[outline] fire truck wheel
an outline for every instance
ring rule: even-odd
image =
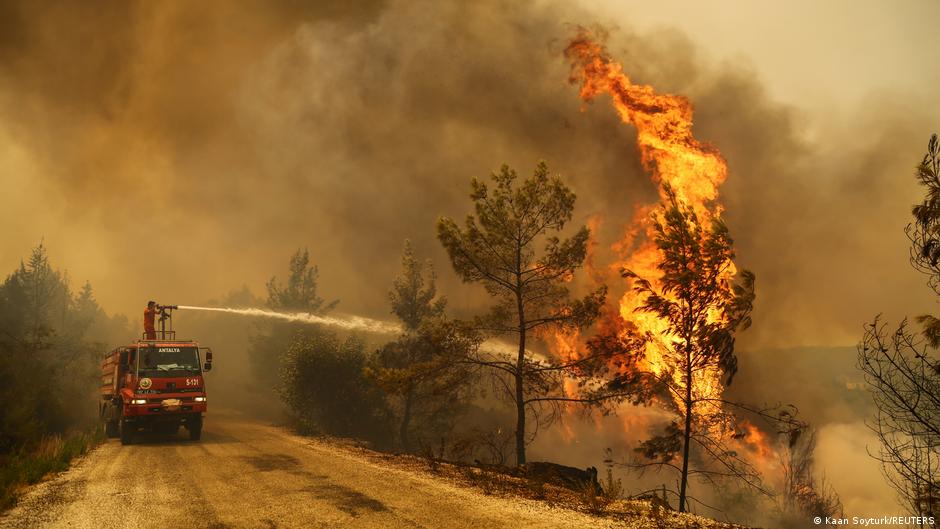
[[[132,441],[133,429],[130,425],[126,420],[119,420],[119,432],[121,443],[122,445],[126,445],[131,444]]]
[[[198,418],[187,423],[187,428],[189,432],[189,436],[191,441],[196,441],[200,440],[201,436],[202,424],[202,418]]]

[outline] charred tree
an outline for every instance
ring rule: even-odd
[[[842,518],[844,514],[842,503],[837,493],[824,479],[816,477],[815,466],[816,430],[808,427],[790,430],[782,435],[784,444],[780,452],[780,461],[783,474],[783,488],[779,504],[780,512],[780,524],[784,527],[803,527],[806,521],[815,517],[825,517]]]
[[[880,441],[880,450],[871,455],[881,462],[885,477],[897,492],[902,501],[919,514],[927,516],[940,516],[940,367],[929,345],[916,333],[909,331],[905,320],[892,332],[887,331],[887,326],[877,318],[865,327],[865,333],[858,349],[858,364],[872,393],[876,411],[867,424]]]
[[[940,366],[935,351],[940,344],[940,319],[932,315],[921,315],[916,321],[923,326],[920,333],[909,330],[906,319],[893,331],[877,317],[864,327],[864,334],[858,346],[858,367],[862,372],[872,394],[876,410],[875,414],[869,421],[869,427],[880,441],[880,449],[872,456],[881,462],[884,474],[903,502],[922,515],[940,516]],[[924,199],[912,208],[913,222],[904,230],[911,241],[910,260],[913,267],[928,276],[928,285],[940,296],[940,141],[935,133],[929,140],[926,152],[915,173],[916,180],[927,190]]]

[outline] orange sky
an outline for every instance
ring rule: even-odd
[[[149,297],[172,303],[200,303],[246,284],[259,295],[297,247],[307,246],[320,267],[324,296],[342,299],[340,309],[385,318],[384,293],[396,270],[403,238],[412,238],[419,253],[433,259],[455,311],[473,312],[484,295],[454,279],[432,232],[438,214],[460,218],[468,212],[468,182],[508,161],[524,174],[542,157],[566,177],[580,197],[576,212],[582,222],[594,213],[607,218],[602,244],[616,240],[634,205],[655,193],[637,163],[632,131],[620,125],[603,101],[583,112],[559,51],[574,22],[612,27],[610,47],[637,80],[688,95],[696,105],[696,135],[721,149],[731,171],[722,193],[742,266],[758,274],[755,324],[744,345],[852,344],[862,321],[883,310],[893,317],[933,309],[933,298],[906,262],[907,243],[901,231],[919,191],[910,175],[937,120],[931,99],[939,70],[924,66],[939,37],[928,26],[939,10],[933,2],[905,2],[899,9],[880,2],[667,2],[536,3],[528,8],[495,1],[461,6],[444,3],[337,3],[306,9],[289,2],[203,3],[106,2],[96,9],[62,2],[40,12],[28,3],[4,5],[9,26],[0,39],[0,216],[0,270],[11,271],[40,239],[77,284],[90,279],[107,310],[135,314]]]

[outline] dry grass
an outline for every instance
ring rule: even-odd
[[[613,479],[612,470],[608,467],[606,480],[599,491],[594,483],[585,482],[580,489],[581,498],[582,502],[589,513],[596,515],[600,515],[604,513],[612,503],[621,498],[623,491],[621,479]]]
[[[433,458],[377,452],[364,447],[345,444],[341,448],[354,452],[356,456],[381,464],[414,472],[422,473],[462,486],[477,490],[486,495],[509,498],[520,498],[541,502],[556,508],[568,509],[591,515],[627,527],[639,529],[661,529],[679,527],[691,529],[743,529],[743,527],[689,514],[681,514],[644,500],[633,500],[623,499],[624,491],[620,481],[613,479],[610,472],[602,484],[603,491],[598,491],[591,485],[591,494],[587,494],[587,489],[573,490],[521,476],[514,468],[506,467],[486,466],[482,468],[472,465],[445,461],[437,457]]]
[[[18,490],[25,485],[36,483],[50,473],[67,470],[73,458],[83,455],[105,439],[101,428],[96,428],[88,432],[75,432],[64,437],[55,435],[43,438],[38,444],[30,449],[24,449],[0,458],[0,512],[15,504]]]
[[[526,485],[533,497],[541,500],[546,498],[546,491],[545,487],[546,483],[543,479],[535,478],[527,478]]]

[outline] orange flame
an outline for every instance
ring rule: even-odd
[[[580,97],[587,102],[604,92],[610,95],[616,110],[624,122],[633,124],[637,130],[637,142],[644,167],[652,173],[654,183],[669,183],[682,201],[691,205],[699,215],[711,216],[710,208],[718,196],[718,187],[726,180],[727,168],[725,161],[717,150],[696,140],[692,134],[692,103],[683,96],[657,93],[652,86],[633,84],[622,70],[622,65],[611,60],[603,46],[595,41],[585,32],[574,39],[566,50],[566,56],[572,61],[574,68],[570,81],[581,83]]]
[[[755,425],[746,421],[740,421],[739,425],[743,427],[745,446],[761,460],[769,460],[775,453],[770,440],[767,434],[761,430]]]
[[[720,187],[727,177],[727,164],[715,147],[698,141],[692,134],[693,110],[691,102],[684,96],[657,93],[651,86],[634,84],[624,72],[622,65],[612,60],[603,46],[587,31],[583,31],[566,47],[565,54],[572,64],[571,82],[580,84],[580,97],[587,102],[606,93],[622,121],[633,125],[637,131],[637,144],[643,165],[659,188],[661,199],[665,199],[664,185],[669,185],[679,200],[692,209],[702,224],[719,218],[723,210],[718,200]],[[616,308],[607,309],[598,324],[601,329],[623,333],[632,325],[640,334],[652,337],[646,344],[639,367],[658,375],[669,373],[670,367],[667,355],[673,338],[668,322],[651,313],[638,310],[646,301],[641,295],[628,288]],[[662,292],[658,268],[663,256],[655,245],[654,225],[658,214],[657,203],[637,205],[631,223],[622,237],[612,248],[621,259],[610,268],[627,269],[648,280],[657,291]],[[748,421],[740,421],[737,429],[714,433],[746,451],[764,472],[771,470],[775,460],[773,448],[767,434]],[[714,370],[697,370],[693,384],[695,398],[720,398],[724,389],[720,371]],[[577,333],[556,337],[556,349],[568,357],[577,354]],[[720,404],[699,405],[695,415],[706,416],[720,411]],[[595,280],[600,282],[594,251],[592,246],[588,266]],[[730,280],[738,272],[733,262],[729,262],[723,280]],[[681,373],[673,372],[679,385],[684,385]],[[722,315],[716,311],[708,317],[715,322]],[[592,221],[592,237],[597,225]]]
[[[702,223],[721,216],[721,206],[717,203],[719,187],[727,177],[727,164],[717,150],[696,140],[692,134],[693,110],[691,102],[684,96],[657,93],[653,87],[633,83],[623,71],[622,65],[612,60],[602,45],[584,30],[567,47],[565,54],[572,64],[571,82],[581,84],[580,97],[588,102],[602,94],[609,95],[615,110],[623,122],[632,124],[637,129],[637,143],[643,165],[650,173],[653,183],[660,184],[660,196],[665,198],[662,184],[670,185],[680,200],[692,208]],[[628,269],[649,280],[658,289],[658,265],[663,259],[655,245],[653,228],[656,203],[638,207],[631,226],[613,249],[623,257],[617,268]],[[658,375],[666,373],[670,367],[664,356],[669,343],[673,340],[666,321],[654,314],[637,310],[646,300],[640,295],[629,289],[619,302],[619,317],[634,324],[639,332],[652,337],[646,346],[642,367]],[[694,384],[699,396],[718,398],[723,390],[719,371],[697,371]],[[737,273],[733,263],[729,263],[728,278]],[[680,373],[674,373],[680,383]]]

